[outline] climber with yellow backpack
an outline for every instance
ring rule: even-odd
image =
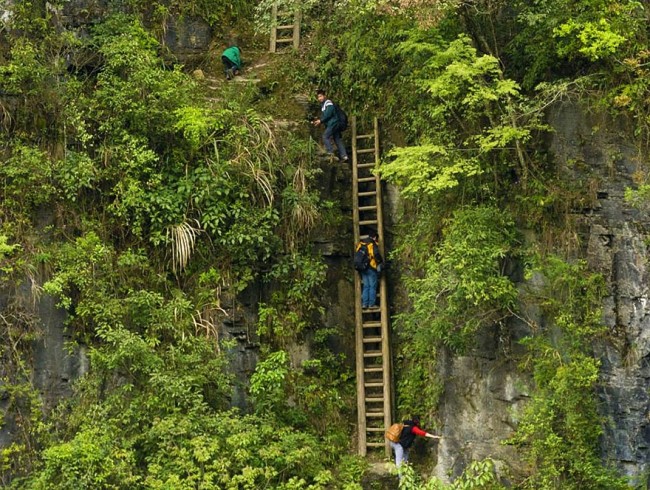
[[[419,436],[436,439],[440,439],[441,437],[429,433],[420,428],[420,420],[419,416],[414,416],[409,420],[405,420],[401,423],[395,423],[385,432],[385,436],[389,441],[391,447],[395,455],[395,463],[398,469],[402,463],[408,461],[408,452],[416,437]]]
[[[376,306],[376,298],[378,278],[383,266],[383,259],[379,251],[378,236],[377,232],[371,232],[356,245],[353,262],[354,268],[361,274],[362,284],[362,308],[366,309]]]

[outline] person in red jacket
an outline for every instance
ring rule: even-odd
[[[414,441],[416,436],[427,437],[427,438],[440,439],[441,437],[429,433],[420,428],[420,420],[419,416],[413,416],[411,420],[404,420],[403,422],[404,426],[400,435],[399,442],[395,442],[389,441],[395,455],[395,463],[398,469],[402,463],[408,461],[408,453],[410,448]]]

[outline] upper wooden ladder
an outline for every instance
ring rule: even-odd
[[[391,365],[386,276],[381,274],[378,287],[379,307],[361,310],[361,279],[359,274],[355,274],[355,336],[358,424],[358,453],[364,457],[369,449],[385,447],[386,455],[390,455],[390,447],[384,437],[384,432],[392,423]],[[352,145],[352,167],[354,239],[356,244],[373,229],[379,234],[379,251],[385,259],[382,206],[382,191],[380,178],[371,171],[379,166],[380,149],[378,120],[374,117],[371,133],[360,135],[357,117],[351,117]]]
[[[269,50],[272,53],[277,53],[279,44],[292,43],[294,49],[298,49],[300,42],[300,35],[301,15],[300,10],[296,10],[295,13],[279,13],[277,3],[272,4],[271,21],[270,45]]]

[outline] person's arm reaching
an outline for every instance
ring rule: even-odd
[[[428,437],[429,438],[440,439],[441,437],[442,436],[437,436],[429,433],[423,430],[416,426],[413,426],[411,430],[416,436]]]

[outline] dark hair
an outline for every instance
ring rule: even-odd
[[[326,95],[326,92],[322,89],[318,89],[316,92],[317,95]]]
[[[415,415],[413,417],[412,415],[412,420],[416,426],[420,424],[420,417],[419,415]]]

